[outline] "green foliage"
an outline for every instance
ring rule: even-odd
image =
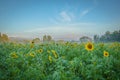
[[[33,44],[35,46],[31,48],[30,46],[31,44],[26,44],[6,43],[0,43],[0,80],[119,80],[120,78],[120,51],[119,53],[120,47],[120,43],[108,43],[102,44],[104,43],[94,44],[94,50],[90,51],[87,51],[85,48],[85,43],[79,44],[75,43],[71,43],[67,42],[68,43],[61,43],[37,44]],[[105,51],[109,52],[109,56],[107,57],[104,56],[104,51]],[[49,60],[49,56],[51,56],[51,59],[52,61]],[[58,57],[56,59],[55,55],[55,53]],[[43,50],[41,51],[39,53],[39,50]]]
[[[94,35],[94,41],[97,42],[116,42],[114,41],[120,42],[120,30],[118,31],[111,32],[107,31],[106,32],[103,36],[102,34],[102,36]]]

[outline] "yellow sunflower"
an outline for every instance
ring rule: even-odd
[[[34,41],[31,41],[31,44],[34,44]]]
[[[50,56],[48,56],[49,61],[52,62],[52,57]]]
[[[31,53],[30,54],[31,57],[35,57],[35,54]]]
[[[106,51],[104,51],[104,57],[108,57],[109,55],[110,54]]]
[[[30,48],[33,48],[34,46],[34,41],[31,41],[30,44]]]
[[[88,42],[85,46],[86,50],[91,51],[94,49],[94,45],[90,42]]]
[[[52,53],[55,53],[55,50],[51,50]]]
[[[58,56],[55,50],[51,50],[51,51],[56,59]]]
[[[39,49],[38,52],[42,53],[43,51],[43,49]]]
[[[18,55],[16,53],[12,53],[11,56],[13,58],[18,58]]]

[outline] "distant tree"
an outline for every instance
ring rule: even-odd
[[[47,41],[51,41],[52,39],[52,38],[49,34],[47,37]]]
[[[100,37],[99,38],[99,42],[112,42],[119,41],[120,43],[120,29],[119,31],[109,32],[111,31],[106,31],[105,34]],[[97,38],[96,34],[95,36],[94,34],[94,40],[98,39]]]
[[[1,31],[0,34],[0,39],[2,35],[1,36]]]
[[[119,31],[115,31],[112,33],[112,37],[113,41],[120,41],[120,35]]]
[[[104,35],[102,35],[99,40],[101,42],[105,42],[105,38],[106,39]]]
[[[29,43],[30,41],[31,40],[24,39],[23,42],[25,43]]]
[[[9,41],[9,39],[7,35],[6,34],[2,34],[2,41],[7,42],[5,41]]]
[[[2,36],[0,31],[0,41],[2,41]]]
[[[99,36],[98,35],[94,35],[94,42],[99,42]]]
[[[57,42],[60,43],[64,43],[66,41],[62,40],[58,40]]]
[[[43,42],[46,42],[47,40],[47,36],[45,34],[43,37]]]
[[[48,36],[44,35],[43,38],[43,42],[48,42],[52,41],[52,38],[49,34]]]
[[[37,43],[41,41],[40,40],[39,38],[35,38],[34,40],[33,38],[33,42]]]
[[[106,31],[105,35],[107,36],[110,35],[110,31]]]
[[[118,31],[119,33],[120,35],[120,30]]]
[[[82,43],[83,42],[92,41],[92,39],[86,36],[84,36],[79,39]]]

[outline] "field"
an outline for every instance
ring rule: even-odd
[[[8,43],[0,43],[0,80],[120,80],[120,43],[116,42],[112,43],[80,43],[82,44],[66,42],[64,43],[46,43],[36,44],[33,42],[28,44]]]

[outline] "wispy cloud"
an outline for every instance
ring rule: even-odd
[[[91,10],[92,9],[87,9],[85,10],[80,13],[80,17],[82,17],[88,14]]]
[[[62,21],[69,22],[73,19],[72,18],[67,12],[63,11],[61,13],[60,11],[60,16]]]
[[[86,15],[92,11],[98,4],[98,1],[97,0],[93,0],[93,4],[94,4],[92,8],[92,6],[84,10],[80,13],[80,17],[82,17]]]
[[[75,15],[71,12],[66,11],[63,11],[59,12],[57,16],[55,18],[51,18],[50,21],[51,22],[55,24],[58,24],[61,23],[59,24],[63,23],[67,23],[65,22],[69,23],[72,22],[75,17]]]

